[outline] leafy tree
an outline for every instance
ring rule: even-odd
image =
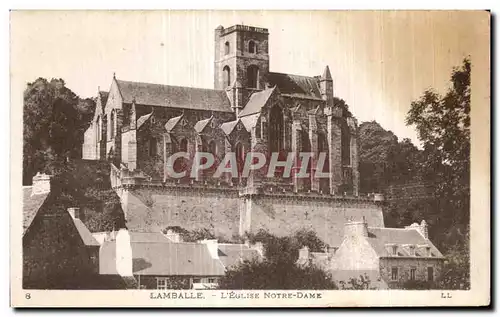
[[[43,78],[39,78],[32,83],[28,83],[24,95],[23,124],[23,184],[31,184],[31,179],[36,172],[48,172],[52,174],[57,173],[68,159],[81,157],[81,146],[83,142],[83,132],[87,127],[95,108],[95,102],[91,99],[81,99],[67,87],[63,79],[53,79],[49,81]]]
[[[262,242],[264,246],[264,259],[260,260],[254,259],[250,261],[245,261],[237,266],[230,268],[226,273],[219,283],[219,288],[224,289],[336,289],[336,285],[332,280],[330,275],[313,265],[301,266],[297,265],[299,250],[302,246],[309,244],[310,248],[315,249],[320,249],[326,246],[315,234],[305,230],[302,230],[291,236],[283,237],[277,237],[264,230],[259,230],[257,233],[248,235],[251,243]]]
[[[470,78],[471,64],[470,59],[466,58],[460,67],[454,67],[450,80],[451,84],[444,97],[433,90],[429,89],[417,100],[413,102],[406,119],[407,124],[415,126],[424,147],[423,154],[424,158],[422,167],[424,180],[433,184],[436,198],[436,221],[441,232],[439,237],[444,245],[453,245],[456,240],[464,237],[469,220],[470,196],[469,186],[470,182]]]

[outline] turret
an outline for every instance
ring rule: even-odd
[[[328,106],[332,106],[333,104],[333,82],[331,74],[328,65],[327,65],[319,81],[320,83],[320,90],[322,98],[322,99],[326,101]]]

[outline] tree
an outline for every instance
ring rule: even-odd
[[[444,245],[453,245],[455,240],[464,238],[469,221],[470,195],[469,187],[470,181],[470,77],[471,65],[470,58],[465,58],[461,66],[453,69],[450,80],[451,84],[446,94],[442,96],[432,89],[427,90],[420,98],[412,103],[405,122],[416,127],[419,139],[423,144],[423,179],[434,184],[436,198],[436,212],[439,223],[440,239]]]
[[[87,127],[95,109],[95,102],[91,99],[81,99],[67,87],[63,79],[53,79],[49,81],[43,78],[39,78],[32,83],[28,83],[27,87],[24,92],[23,128],[23,184],[31,184],[31,179],[36,172],[48,172],[55,175],[69,158],[81,158],[81,146],[83,142],[83,132]]]
[[[314,248],[318,248],[326,245],[313,234],[303,229],[294,235],[285,237],[277,237],[264,230],[259,230],[256,234],[248,235],[251,243],[262,242],[264,246],[264,259],[260,260],[254,259],[250,261],[245,261],[237,266],[231,268],[227,270],[226,274],[219,283],[219,288],[224,289],[336,289],[336,285],[332,280],[330,275],[314,265],[299,266],[296,264],[298,257],[300,248],[308,243]]]

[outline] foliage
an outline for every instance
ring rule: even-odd
[[[170,231],[174,232],[180,235],[182,241],[187,242],[196,242],[202,240],[209,240],[216,239],[220,243],[237,243],[241,242],[241,239],[235,235],[231,240],[221,236],[218,236],[212,231],[206,228],[199,228],[191,230],[188,230],[182,227],[178,226],[169,226],[161,231],[166,234]]]
[[[406,118],[406,123],[416,128],[423,149],[418,149],[407,139],[399,141],[393,133],[385,130],[376,122],[364,122],[359,126],[360,192],[383,192],[389,199],[384,207],[386,225],[392,227],[401,227],[425,219],[429,226],[429,237],[444,254],[447,260],[440,287],[451,288],[469,288],[469,275],[468,226],[470,219],[470,90],[471,61],[465,58],[462,65],[453,69],[450,78],[450,87],[443,96],[431,89],[424,92],[422,96],[412,103]]]
[[[441,289],[470,289],[470,260],[469,237],[469,230],[466,230],[466,236],[462,241],[464,243],[457,243],[452,246],[445,255],[446,259],[442,271],[440,278],[437,282],[438,287]]]
[[[23,131],[23,184],[31,184],[31,178],[38,172],[48,172],[55,175],[60,169],[62,163],[70,158],[76,158],[81,157],[81,146],[83,142],[83,133],[86,128],[95,108],[95,102],[91,99],[81,99],[67,87],[63,79],[53,79],[49,81],[43,78],[39,78],[32,83],[28,84],[24,92]]]
[[[345,290],[374,290],[378,289],[374,286],[373,286],[371,281],[368,275],[365,273],[364,275],[360,274],[359,278],[357,278],[351,277],[348,281],[347,283],[343,281],[339,282],[340,289]]]
[[[312,232],[302,230],[291,236],[285,237],[277,237],[264,230],[259,230],[256,234],[248,235],[250,242],[254,243],[259,242],[263,243],[264,247],[264,260],[257,260],[245,261],[237,266],[229,269],[219,283],[219,288],[224,289],[336,289],[336,285],[332,280],[330,275],[313,265],[303,266],[298,266],[296,263],[298,258],[299,250],[302,246],[307,245],[312,249],[318,250],[327,246]]]

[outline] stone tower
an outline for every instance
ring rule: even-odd
[[[230,97],[233,108],[236,112],[243,107],[252,93],[265,88],[265,79],[269,71],[269,45],[268,40],[269,34],[268,29],[241,25],[235,25],[225,29],[221,26],[217,27],[215,31],[215,48],[214,71],[214,88],[227,91]]]

